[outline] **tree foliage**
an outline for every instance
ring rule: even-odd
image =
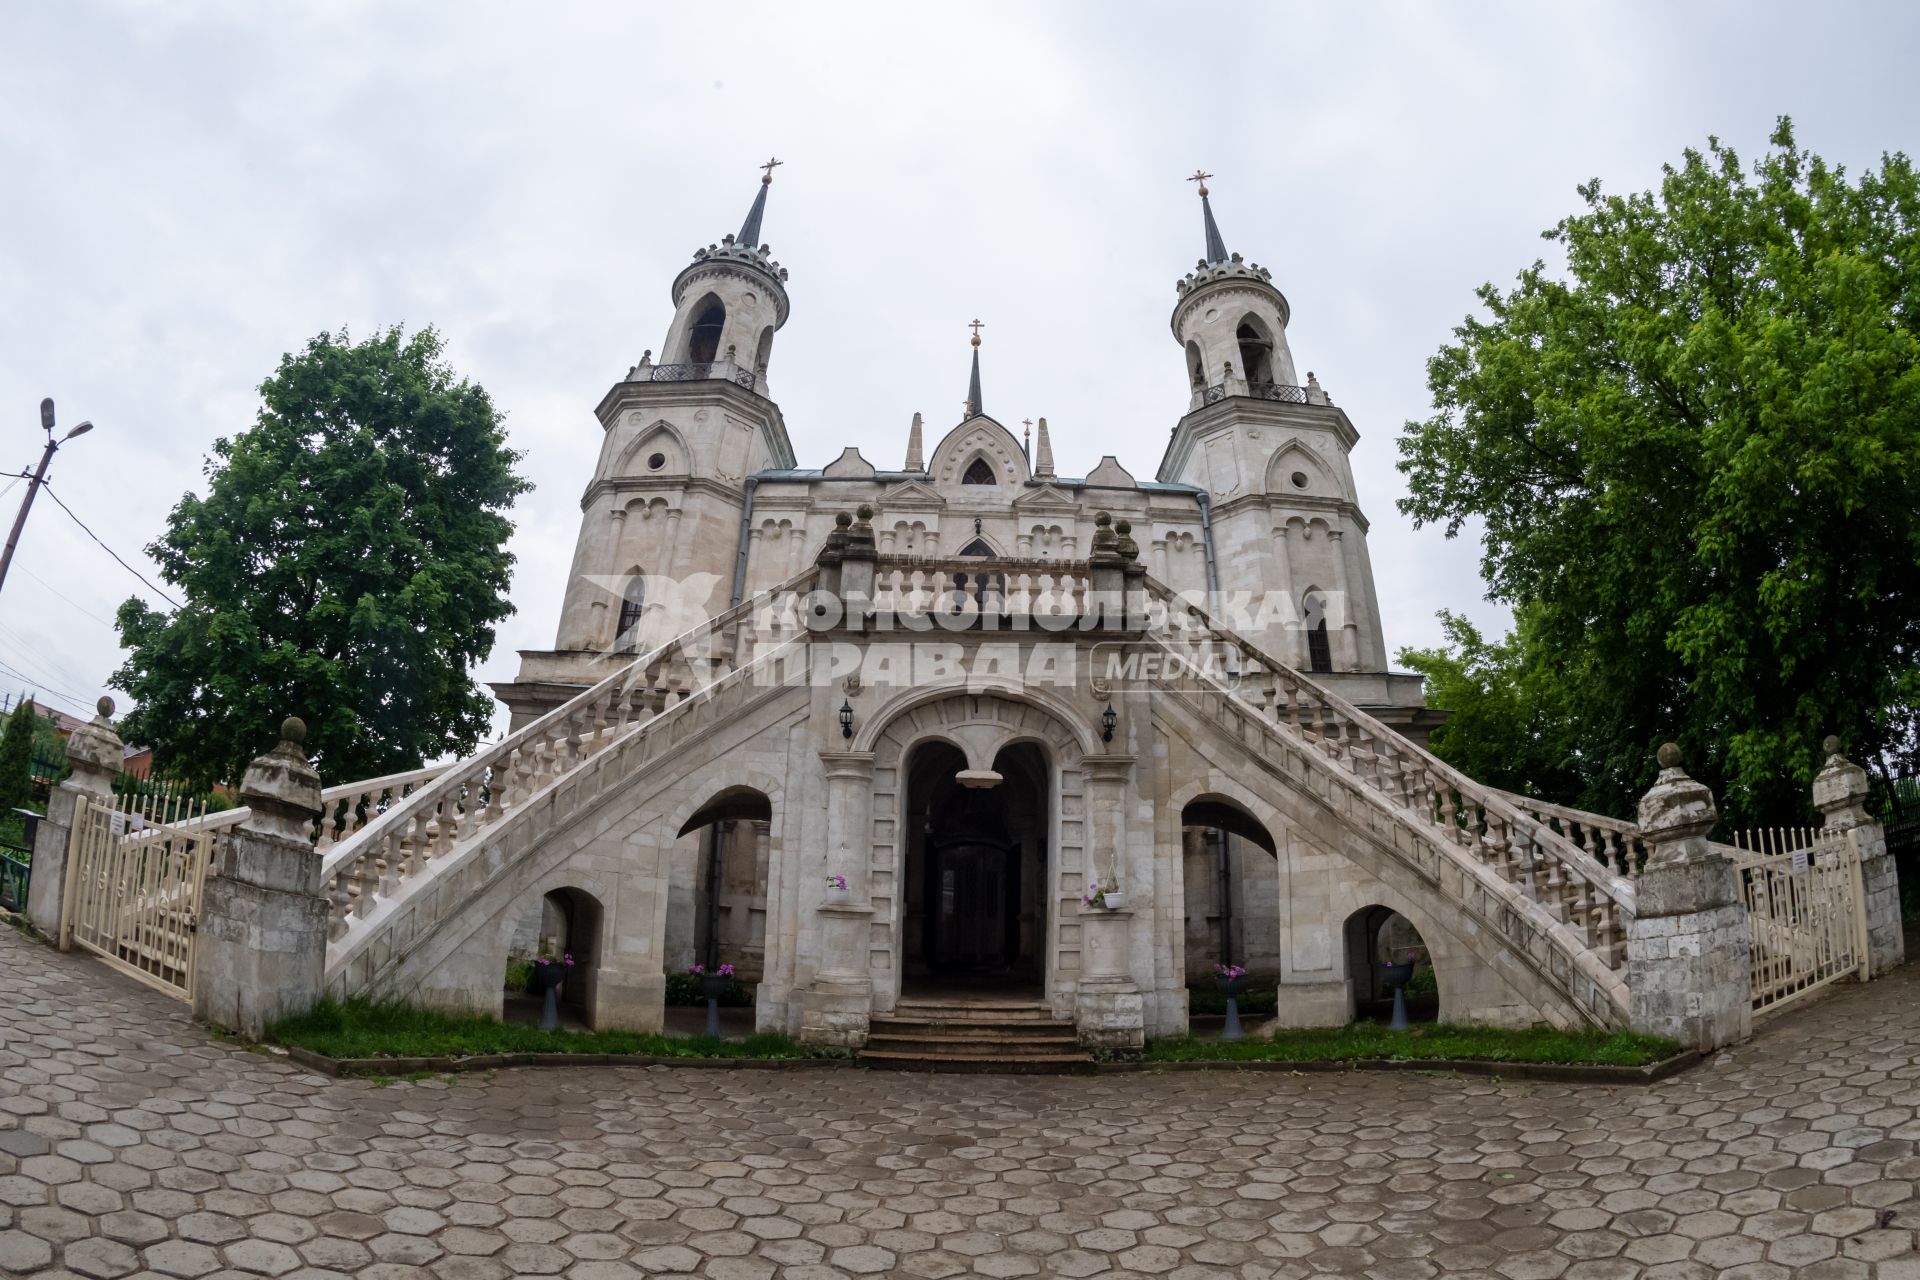
[[[121,728],[128,739],[154,745],[158,770],[201,788],[238,779],[249,759],[270,746],[282,717],[299,714],[309,725],[307,744],[324,778],[343,782],[415,767],[428,758],[471,749],[490,723],[493,701],[467,674],[492,648],[495,624],[509,614],[508,509],[528,484],[516,474],[499,413],[482,387],[456,377],[432,328],[407,336],[396,326],[355,344],[345,334],[320,334],[261,385],[262,405],[251,429],[217,441],[206,465],[209,493],[183,496],[151,552],[185,606],[163,615],[136,598],[123,603],[117,620],[130,657],[113,679],[137,704]]]
[[[36,723],[40,718],[31,699],[22,699],[6,717],[4,729],[0,729],[0,817],[10,815],[14,809],[28,805],[32,796],[32,761]]]
[[[1565,253],[1564,274],[1535,262],[1509,291],[1481,287],[1485,317],[1470,316],[1428,366],[1435,415],[1407,425],[1399,446],[1411,490],[1400,509],[1455,536],[1473,518],[1484,525],[1483,571],[1493,596],[1517,606],[1525,621],[1511,642],[1516,669],[1555,676],[1537,687],[1566,720],[1568,762],[1588,806],[1624,813],[1651,778],[1656,744],[1672,738],[1736,820],[1779,819],[1803,814],[1823,734],[1841,733],[1855,756],[1883,767],[1912,764],[1920,691],[1914,652],[1920,629],[1920,197],[1913,166],[1897,153],[1855,180],[1799,147],[1785,118],[1750,174],[1718,139],[1666,170],[1658,192],[1605,196],[1597,180],[1579,189],[1586,208],[1544,234]]]

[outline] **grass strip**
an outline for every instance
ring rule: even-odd
[[[529,1025],[505,1023],[484,1016],[452,1014],[354,998],[341,1003],[327,998],[306,1013],[274,1024],[265,1035],[270,1042],[304,1048],[336,1059],[365,1058],[461,1057],[508,1053],[561,1053],[703,1058],[804,1058],[832,1055],[803,1046],[784,1034],[762,1033],[737,1041],[705,1036],[681,1036],[623,1031],[547,1032]]]
[[[1508,1029],[1459,1025],[1433,1024],[1395,1033],[1376,1023],[1335,1028],[1279,1030],[1271,1037],[1252,1037],[1234,1042],[1186,1037],[1158,1039],[1147,1044],[1146,1061],[1334,1061],[1368,1059],[1423,1060],[1472,1060],[1497,1062],[1637,1066],[1660,1061],[1680,1051],[1680,1045],[1672,1040],[1624,1031],[1565,1031],[1548,1028]]]

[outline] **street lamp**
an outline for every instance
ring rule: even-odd
[[[34,498],[44,481],[54,454],[62,444],[90,431],[94,425],[89,421],[82,421],[56,440],[53,435],[55,423],[55,407],[52,398],[44,398],[40,405],[40,418],[47,440],[42,457],[30,480],[29,485],[0,557],[0,589],[4,586],[5,578]]]

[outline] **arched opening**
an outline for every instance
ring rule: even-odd
[[[685,974],[695,963],[712,973],[722,965],[733,965],[735,981],[750,989],[765,973],[767,887],[772,806],[768,796],[749,786],[734,786],[715,794],[679,830],[672,861],[666,944],[668,973]]]
[[[622,595],[616,631],[614,652],[624,654],[638,653],[642,634],[646,591],[646,578],[636,567],[628,576]]]
[[[1413,1021],[1436,1021],[1439,1007],[1438,989],[1427,948],[1414,925],[1402,915],[1384,906],[1374,905],[1356,911],[1346,920],[1344,935],[1353,1017],[1356,1021],[1388,1022],[1392,1009],[1392,993],[1384,978],[1388,964],[1411,962],[1415,967],[1406,988],[1408,1017]]]
[[[716,358],[726,319],[725,306],[716,295],[709,293],[696,306],[689,329],[688,361],[697,364],[713,362]]]
[[[1208,1018],[1224,1013],[1224,999],[1215,991],[1216,964],[1245,967],[1251,984],[1242,999],[1242,1011],[1264,1013],[1279,979],[1280,882],[1276,841],[1265,825],[1237,803],[1220,796],[1201,796],[1181,810],[1185,931],[1184,959],[1190,1013],[1204,1030]]]
[[[566,887],[548,891],[521,911],[508,951],[503,1012],[505,1021],[539,1023],[544,1005],[544,994],[535,990],[534,970],[549,964],[562,966],[566,974],[558,992],[562,1027],[593,1028],[597,971],[600,956],[603,910],[597,898],[582,889]]]
[[[962,547],[957,554],[961,557],[983,558],[993,556],[993,550],[983,539],[975,538]]]
[[[1241,367],[1250,387],[1273,383],[1273,339],[1265,324],[1256,316],[1248,313],[1240,322],[1236,330],[1236,339],[1240,353]]]
[[[759,376],[764,377],[768,367],[774,334],[774,328],[770,325],[763,328],[758,341],[753,371]]]
[[[1307,635],[1310,671],[1318,673],[1333,672],[1333,666],[1327,616],[1327,603],[1324,594],[1317,590],[1310,590],[1302,599],[1301,616]]]
[[[904,905],[902,939],[904,991],[917,994],[981,992],[1004,995],[1040,995],[1044,978],[1043,951],[1047,928],[1046,877],[1051,769],[1045,752],[1034,743],[1020,743],[1002,749],[995,758],[992,776],[958,776],[968,768],[965,754],[948,742],[931,740],[914,749],[907,761]]]
[[[974,458],[963,474],[962,483],[968,485],[994,486],[999,482],[990,464],[983,458]]]
[[[1205,370],[1202,354],[1197,343],[1190,340],[1186,345],[1186,357],[1191,385],[1197,388],[1205,385]]]

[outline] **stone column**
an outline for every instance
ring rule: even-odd
[[[868,962],[872,915],[868,873],[872,859],[871,801],[874,755],[867,752],[820,752],[826,775],[827,847],[823,874],[808,896],[818,902],[820,952],[816,977],[801,997],[801,1039],[807,1042],[858,1047],[865,1043],[871,1022],[872,980]],[[844,894],[826,892],[825,878],[834,875],[845,876],[847,887]]]
[[[123,744],[109,721],[115,705],[110,697],[101,697],[97,704],[97,716],[72,733],[65,747],[71,775],[52,790],[46,815],[38,824],[32,852],[32,869],[27,908],[28,921],[44,936],[55,939],[63,951],[71,945],[62,929],[67,877],[67,860],[76,807],[81,797],[104,802],[111,796],[111,785],[123,762]]]
[[[1877,977],[1905,960],[1899,889],[1895,859],[1889,854],[1884,828],[1865,812],[1868,778],[1865,769],[1848,761],[1841,753],[1840,739],[1830,736],[1822,743],[1828,759],[1813,785],[1813,802],[1823,815],[1823,826],[1828,830],[1854,833],[1862,861],[1862,877],[1865,893],[1871,975]]]
[[[217,843],[203,894],[198,926],[194,1002],[195,1017],[257,1041],[273,1022],[308,1010],[322,996],[330,904],[321,882],[321,856],[312,843],[311,824],[322,808],[320,779],[301,749],[307,729],[301,720],[291,717],[282,724],[280,745],[250,763],[239,792],[250,816]]]
[[[1152,909],[1145,897],[1150,885],[1123,877],[1127,785],[1134,759],[1132,755],[1091,756],[1085,760],[1088,859],[1089,873],[1104,887],[1118,884],[1126,896],[1127,907],[1117,910],[1083,906],[1079,908],[1081,971],[1076,994],[1075,1021],[1079,1040],[1090,1047],[1137,1050],[1144,1046],[1144,999],[1133,976],[1131,960],[1132,922],[1137,909]]]
[[[1344,655],[1347,670],[1360,670],[1362,666],[1358,649],[1358,624],[1350,595],[1350,581],[1343,530],[1328,530],[1329,549],[1332,557],[1340,623],[1339,630],[1340,640],[1336,655]],[[1340,669],[1336,660],[1336,669]]]
[[[1718,815],[1710,790],[1683,772],[1678,747],[1668,743],[1659,749],[1660,772],[1655,784],[1639,803],[1638,823],[1650,855],[1637,881],[1637,910],[1628,932],[1628,974],[1633,1029],[1644,1033],[1668,1036],[1705,1051],[1743,1041],[1751,1035],[1751,993],[1748,914],[1741,899],[1738,868],[1706,841]]]
[[[1270,550],[1276,570],[1274,580],[1287,605],[1278,636],[1269,633],[1259,637],[1272,653],[1282,661],[1304,670],[1309,664],[1304,653],[1305,636],[1297,598],[1294,592],[1292,569],[1292,525],[1284,522],[1275,531]]]

